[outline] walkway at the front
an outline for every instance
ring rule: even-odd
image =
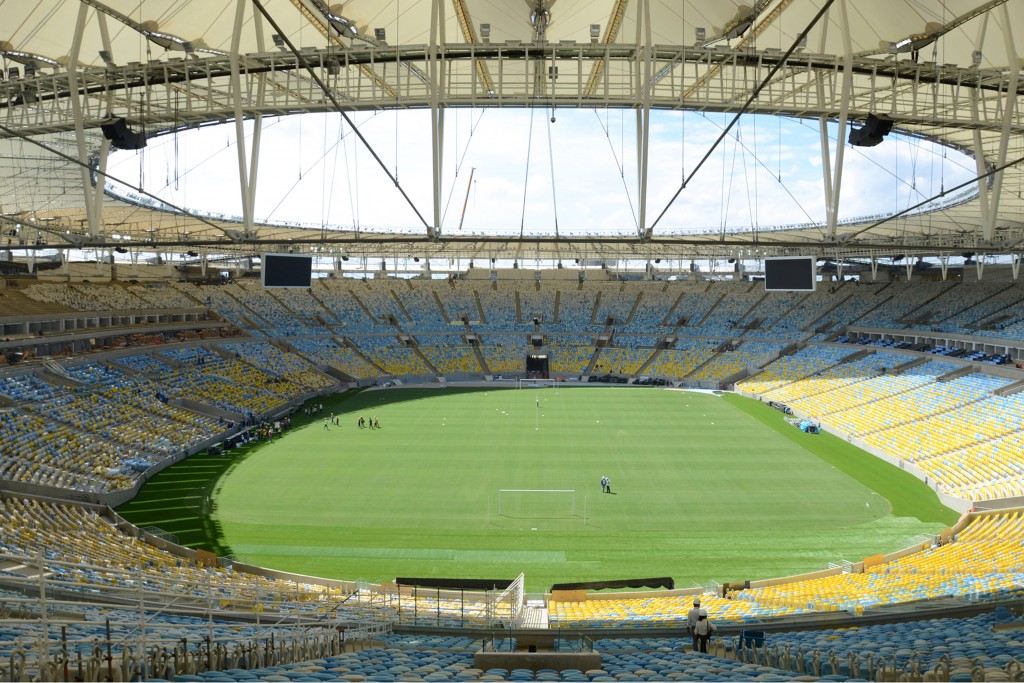
[[[548,610],[543,601],[536,601],[528,600],[520,612],[519,627],[529,629],[543,629],[548,628]]]

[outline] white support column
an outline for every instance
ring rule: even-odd
[[[1021,254],[1013,254],[1011,258],[1011,266],[1012,278],[1015,282],[1018,278],[1021,264]]]
[[[819,128],[819,148],[822,160],[823,185],[825,198],[826,212],[830,211],[832,206],[833,186],[831,172],[832,168],[830,146],[827,129],[828,117],[823,115],[818,118]],[[821,28],[818,50],[818,54],[825,54],[825,44],[829,24],[827,14],[825,20],[820,24]],[[824,91],[823,72],[819,71],[815,76],[815,86],[817,93],[818,101],[825,101]]]
[[[81,181],[89,235],[94,238],[98,237],[100,232],[100,217],[96,210],[95,193],[102,193],[102,177],[99,185],[94,189],[91,179],[91,171],[89,167],[89,153],[84,127],[82,101],[79,92],[79,60],[83,36],[90,9],[85,3],[80,5],[72,39],[71,49],[68,56],[68,68],[69,98],[73,114]],[[104,144],[101,158],[105,159],[109,144]]]
[[[847,13],[847,0],[840,0],[842,31],[844,49],[840,109],[838,124],[836,147],[836,159],[831,182],[831,193],[827,193],[828,203],[826,208],[827,230],[828,237],[835,241],[837,226],[843,165],[844,161],[845,142],[850,100],[852,95],[852,54],[853,50]],[[827,138],[827,134],[823,133],[823,137]]]
[[[432,224],[427,227],[428,236],[432,238],[438,235],[441,227],[442,197],[441,187],[443,164],[444,109],[439,97],[443,80],[444,60],[440,59],[440,46],[444,41],[444,0],[432,0],[431,9],[430,43],[428,50],[428,68],[431,90],[430,103],[432,155],[432,187],[433,211]]]
[[[250,152],[249,169],[250,203],[249,209],[250,215],[254,217],[254,209],[261,141],[263,114],[258,112],[253,115],[252,147]],[[263,29],[263,15],[258,12],[253,12],[253,22],[258,52],[265,51]],[[258,105],[264,104],[266,92],[266,78],[260,78],[257,83],[256,100]]]
[[[999,147],[995,164],[1000,167],[1006,163],[1010,138],[1010,127],[1014,120],[1021,61],[1017,54],[1013,39],[1013,32],[1010,22],[1009,10],[1005,4],[1001,7],[1002,21],[1000,22],[1007,53],[1007,62],[1009,66],[1009,79],[1004,96],[1003,114]],[[1004,174],[1002,170],[993,176],[991,201],[982,236],[985,240],[992,240],[998,217],[1000,199]]]
[[[980,225],[982,232],[989,223],[990,197],[987,177],[982,177],[987,175],[986,161],[984,154],[984,147],[979,126],[974,126],[973,133],[975,171],[977,176],[978,202],[980,213]],[[972,122],[976,124],[980,123],[979,100],[979,94],[977,88],[970,88],[969,94]]]
[[[948,269],[949,255],[947,254],[940,254],[940,258],[942,278],[944,282],[947,278]]]
[[[236,0],[236,11],[229,54],[230,72],[230,87],[233,104],[240,191],[242,208],[243,234],[246,238],[252,237],[254,232],[253,226],[254,184],[250,182],[244,127],[244,113],[242,99],[240,71],[240,57],[239,53],[242,29],[244,24],[245,9],[250,3],[246,0]],[[257,151],[254,144],[254,158]],[[255,159],[251,162],[255,168]]]
[[[639,186],[638,199],[638,233],[641,238],[652,236],[646,226],[646,214],[649,158],[649,132],[652,82],[653,78],[652,60],[653,56],[651,28],[650,0],[639,0],[637,11],[637,43],[643,51],[643,57],[637,64],[638,75],[637,82],[640,89],[636,96],[641,106],[637,110],[637,152]]]
[[[980,128],[980,95],[977,87],[968,90],[972,123],[975,124],[973,128],[973,142],[974,148],[975,170],[978,177],[977,185],[978,191],[978,203],[980,210],[980,228],[982,232],[989,223],[989,217],[990,199],[988,185],[988,179],[984,177],[987,172],[984,147],[982,140]],[[975,51],[979,53],[983,45],[989,14],[985,13],[979,25],[975,43]],[[975,238],[978,236],[976,231]]]
[[[99,173],[97,181],[98,185],[93,194],[93,211],[100,221],[102,220],[103,199],[105,195],[104,188],[106,180],[106,173],[108,158],[112,142],[104,137],[101,142],[97,169]],[[114,55],[107,24],[107,16],[101,12],[96,12],[94,16],[97,22],[103,47],[113,61]],[[107,111],[112,113],[114,102],[114,93],[113,89],[108,89],[106,95]]]

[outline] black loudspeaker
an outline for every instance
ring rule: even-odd
[[[125,150],[135,150],[145,148],[147,143],[145,132],[134,132],[129,129],[124,118],[119,117],[114,119],[107,123],[101,124],[101,128],[106,139],[110,140],[114,147]]]
[[[892,129],[894,122],[891,118],[884,114],[879,115],[869,114],[866,121],[862,127],[858,129],[851,128],[848,141],[851,145],[855,146],[870,147],[879,144],[883,139]]]

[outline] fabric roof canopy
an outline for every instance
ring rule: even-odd
[[[766,253],[809,253],[839,257],[875,254],[897,247],[908,255],[956,252],[1020,253],[1024,239],[1024,126],[1021,46],[1012,29],[1024,26],[1024,3],[1002,0],[684,0],[352,0],[332,4],[318,0],[47,0],[35,3],[0,1],[0,53],[5,67],[0,86],[0,222],[11,246],[64,249],[91,246],[213,253],[247,253],[257,244],[279,243],[337,254],[514,255],[521,246],[516,235],[462,236],[444,234],[439,227],[440,190],[435,186],[433,206],[416,206],[420,221],[383,234],[365,234],[334,225],[326,234],[293,226],[259,225],[249,215],[236,222],[158,208],[144,196],[133,202],[98,195],[110,146],[100,128],[112,115],[125,118],[129,129],[154,136],[184,127],[313,111],[430,110],[439,136],[445,110],[457,107],[531,107],[624,108],[635,112],[643,138],[646,113],[653,109],[764,113],[859,125],[871,113],[891,115],[899,132],[937,140],[976,157],[979,180],[964,187],[942,209],[853,225],[828,224],[722,236],[680,234],[657,224],[658,206],[647,206],[640,177],[641,226],[629,237],[531,238],[531,252],[554,257],[695,257],[742,253],[754,246]],[[256,191],[242,176],[238,189],[244,196]]]

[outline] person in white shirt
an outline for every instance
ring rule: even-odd
[[[708,642],[715,629],[714,624],[708,619],[706,610],[700,608],[698,616],[698,620],[693,630],[698,646],[698,651],[704,653],[708,653]]]
[[[693,651],[698,651],[698,640],[694,628],[697,623],[700,610],[700,606],[701,602],[699,597],[695,597],[693,601],[693,608],[688,612],[687,623],[689,632],[693,639]]]

